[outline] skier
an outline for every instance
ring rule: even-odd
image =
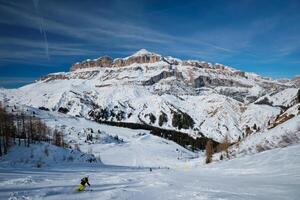
[[[85,189],[86,185],[84,184],[87,184],[90,188],[90,186],[89,182],[88,177],[85,177],[81,179],[81,182],[77,190],[79,192],[83,191]]]

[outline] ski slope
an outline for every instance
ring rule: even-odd
[[[124,167],[116,166],[82,167],[64,168],[57,166],[58,167],[36,169],[27,167],[15,168],[0,167],[0,199],[68,199],[72,200],[81,199],[97,199],[101,200],[116,199],[146,200],[161,199],[173,200],[180,199],[186,199],[211,200],[215,199],[232,200],[247,199],[266,200],[295,200],[299,199],[300,193],[299,189],[300,183],[300,144],[296,145],[267,151],[261,153],[224,162],[215,163],[208,165],[203,165],[199,163],[198,167],[191,165],[187,162],[185,168],[161,169],[154,169],[151,173],[148,168]],[[89,174],[91,187],[82,193],[75,192],[81,177]]]
[[[245,155],[228,161],[216,162],[208,165],[204,165],[204,156],[203,152],[193,153],[170,141],[151,135],[146,130],[133,130],[125,128],[115,127],[99,124],[82,118],[78,118],[55,112],[46,112],[30,107],[24,107],[23,110],[35,111],[37,116],[44,120],[48,126],[55,128],[62,128],[71,145],[79,144],[82,152],[91,152],[102,160],[102,164],[88,164],[79,160],[72,164],[65,162],[54,162],[49,157],[44,161],[51,163],[40,168],[32,167],[31,161],[28,165],[11,165],[9,161],[15,162],[18,156],[23,156],[25,161],[30,154],[15,154],[21,150],[13,146],[9,153],[0,164],[0,199],[94,199],[118,199],[122,200],[129,199],[135,200],[144,199],[167,199],[171,200],[182,199],[193,199],[212,200],[221,199],[235,200],[240,199],[277,200],[297,200],[300,194],[298,189],[300,185],[300,144],[296,144],[283,148],[278,148],[251,155]],[[75,192],[81,178],[87,174],[90,178],[91,188],[87,188],[87,191],[81,193]],[[93,142],[85,142],[85,136],[88,132],[88,128],[92,128],[95,132],[101,130],[100,139]],[[111,137],[116,135],[124,142],[118,142]],[[293,123],[296,128],[298,117],[287,123]],[[271,131],[276,131],[279,127]],[[38,150],[34,145],[34,149]]]

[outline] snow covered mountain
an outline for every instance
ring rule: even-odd
[[[194,60],[182,60],[168,56],[163,56],[143,49],[125,58],[119,58],[113,59],[107,56],[92,60],[87,60],[72,65],[69,72],[63,72],[48,74],[35,82],[20,88],[10,90],[0,89],[0,98],[11,104],[21,104],[42,109],[62,112],[72,116],[105,122],[121,122],[143,124],[170,130],[175,130],[186,133],[195,138],[204,136],[220,142],[227,135],[232,143],[252,133],[265,131],[278,120],[278,116],[292,107],[296,110],[293,116],[289,115],[290,119],[295,117],[299,119],[299,87],[297,79],[283,81],[262,77],[253,73],[243,72],[221,64],[215,64]]]
[[[17,89],[0,89],[0,102],[6,110],[16,116],[23,114],[42,120],[50,130],[59,130],[63,135],[63,141],[71,148],[66,149],[42,142],[33,144],[29,147],[13,145],[6,154],[0,158],[0,182],[3,187],[0,193],[0,199],[77,199],[81,198],[100,199],[161,199],[221,199],[298,199],[299,194],[300,132],[300,100],[299,77],[292,80],[274,80],[251,73],[242,72],[227,66],[200,61],[182,60],[149,52],[143,49],[128,57],[113,59],[107,56],[92,60],[88,60],[72,65],[70,71],[48,74],[33,83]],[[195,151],[190,144],[202,139],[206,142],[208,137],[221,143],[227,136],[231,143],[228,149],[217,150],[225,143],[216,146],[211,163],[206,165],[206,154],[202,151]],[[81,177],[89,175],[91,187],[80,193],[75,192]],[[180,140],[195,138],[182,145],[176,134],[184,135]],[[165,131],[166,135],[152,134],[154,129]],[[174,141],[169,141],[168,135],[176,135]]]

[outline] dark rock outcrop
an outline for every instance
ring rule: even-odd
[[[157,75],[152,77],[148,80],[143,82],[143,85],[152,85],[158,82],[163,79],[167,79],[166,78],[174,76],[179,79],[183,79],[183,76],[181,72],[177,72],[176,70],[172,70],[170,71],[164,71]]]
[[[211,66],[212,65],[206,62],[194,60],[184,60],[186,61],[182,61],[182,65],[187,66],[191,66],[201,68],[210,68]]]
[[[45,76],[43,76],[39,79],[42,81],[46,81],[46,82],[54,80],[67,80],[70,78],[68,77],[64,74],[49,74]]]
[[[200,76],[194,80],[194,84],[195,88],[198,88],[206,86],[210,86],[215,87],[219,86],[236,87],[244,87],[248,88],[252,87],[250,85],[246,85],[236,81],[229,79],[223,79],[213,78],[206,76]]]

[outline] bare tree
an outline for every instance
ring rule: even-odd
[[[4,131],[3,133],[4,130],[3,124],[4,118],[3,120],[4,115],[1,102],[0,103],[0,156],[1,156],[3,155],[2,150],[3,142],[2,142],[3,140]]]
[[[30,145],[30,141],[32,141],[33,133],[33,120],[31,114],[29,117],[28,127],[27,134],[27,147],[31,146]]]
[[[2,153],[2,148],[1,135],[0,136],[0,158],[3,154]]]
[[[11,145],[11,141],[12,133],[14,130],[14,125],[12,116],[8,114],[0,102],[0,155],[6,154],[8,150]],[[3,152],[2,150],[3,148]]]
[[[9,144],[9,137],[8,133],[9,135],[8,124],[8,117],[6,112],[4,108],[1,109],[2,120],[1,118],[2,124],[2,133],[3,149],[3,153],[6,154],[7,154],[7,152]]]
[[[188,69],[188,81],[191,86],[194,86],[194,75],[192,69]]]
[[[212,141],[213,140],[209,139],[206,144],[205,151],[206,149],[206,164],[210,163],[212,162],[212,158],[214,151]]]
[[[45,132],[44,128],[43,123],[40,119],[35,119],[34,124],[34,140],[40,142],[42,139]]]
[[[52,143],[55,145],[62,147],[66,147],[66,145],[62,132],[55,129],[52,133],[52,130],[46,126],[47,125],[37,118],[32,115],[28,115],[22,112],[20,115],[15,111],[16,115],[11,114],[4,108],[0,101],[0,157],[7,153],[12,144],[16,144],[16,139],[20,140],[19,141],[19,147],[23,140],[25,146],[29,147],[31,143],[43,141],[50,143],[51,133],[53,138]]]
[[[25,143],[26,139],[26,128],[25,119],[25,115],[22,111],[20,118],[21,116],[21,125],[22,129],[21,134],[21,139],[24,139],[25,145],[26,147],[26,141]]]
[[[62,133],[56,129],[53,131],[53,144],[60,147],[65,147],[65,145],[64,138]]]
[[[229,140],[228,135],[226,135],[223,140],[218,146],[217,149],[219,152],[223,152],[223,151],[226,153],[226,157],[229,158],[229,154],[228,149],[230,145],[230,144]]]
[[[17,124],[16,134],[18,138],[18,144],[20,147],[21,143],[21,122],[20,117],[17,113],[15,120],[16,118],[16,126]]]

